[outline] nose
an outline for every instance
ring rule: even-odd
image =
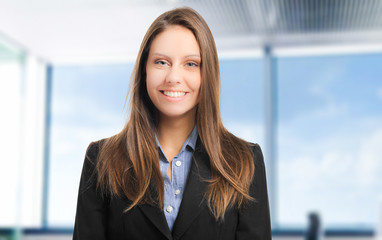
[[[180,68],[181,67],[176,66],[172,66],[168,71],[166,78],[166,83],[171,84],[176,84],[181,82],[182,78],[182,72]]]

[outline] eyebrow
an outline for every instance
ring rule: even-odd
[[[201,59],[200,55],[196,54],[189,54],[191,55],[187,55],[182,58],[196,58],[194,57]],[[154,53],[151,55],[156,56],[160,56],[168,58],[170,58],[170,57],[164,54],[158,53]]]
[[[194,54],[190,54],[192,55],[188,55],[183,58],[190,58],[194,57],[201,58],[200,55]]]

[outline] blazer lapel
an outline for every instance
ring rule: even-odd
[[[180,238],[182,234],[186,231],[191,224],[201,212],[207,205],[204,196],[208,186],[208,182],[204,180],[209,180],[211,176],[210,164],[208,155],[205,150],[199,138],[198,138],[195,150],[193,156],[193,160],[191,166],[182,201],[179,210],[178,215],[175,221],[173,228],[172,235],[176,238]]]
[[[157,207],[156,206],[152,206],[147,204],[142,204],[144,205],[139,205],[140,208],[143,212],[151,221],[162,233],[164,235],[170,240],[172,239],[172,236],[166,221],[163,211]]]
[[[146,216],[158,229],[164,235],[168,238],[167,239],[171,240],[172,238],[171,232],[168,226],[167,221],[163,212],[158,206],[155,206],[147,204],[141,204],[143,205],[138,205],[139,207]],[[157,192],[153,183],[150,183],[149,188],[154,197]]]

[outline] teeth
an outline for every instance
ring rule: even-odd
[[[171,97],[181,97],[185,95],[186,94],[185,92],[181,92],[167,91],[162,92],[164,93],[164,95]]]

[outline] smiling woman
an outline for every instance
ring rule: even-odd
[[[122,131],[114,136],[90,144],[87,151],[81,178],[73,239],[227,239],[271,239],[270,221],[264,163],[260,147],[236,137],[225,129],[222,123],[219,108],[219,87],[220,83],[219,66],[214,39],[206,23],[198,13],[189,8],[178,8],[164,13],[155,20],[148,30],[142,42],[133,73],[130,95],[130,112],[129,119]]]
[[[159,111],[159,121],[175,117],[179,119],[183,118],[184,120],[188,119],[190,127],[193,128],[195,117],[195,109],[198,99],[201,81],[200,64],[200,53],[199,46],[192,32],[186,28],[179,26],[171,26],[155,38],[151,46],[146,67],[147,80],[147,90],[150,98],[155,106]]]

